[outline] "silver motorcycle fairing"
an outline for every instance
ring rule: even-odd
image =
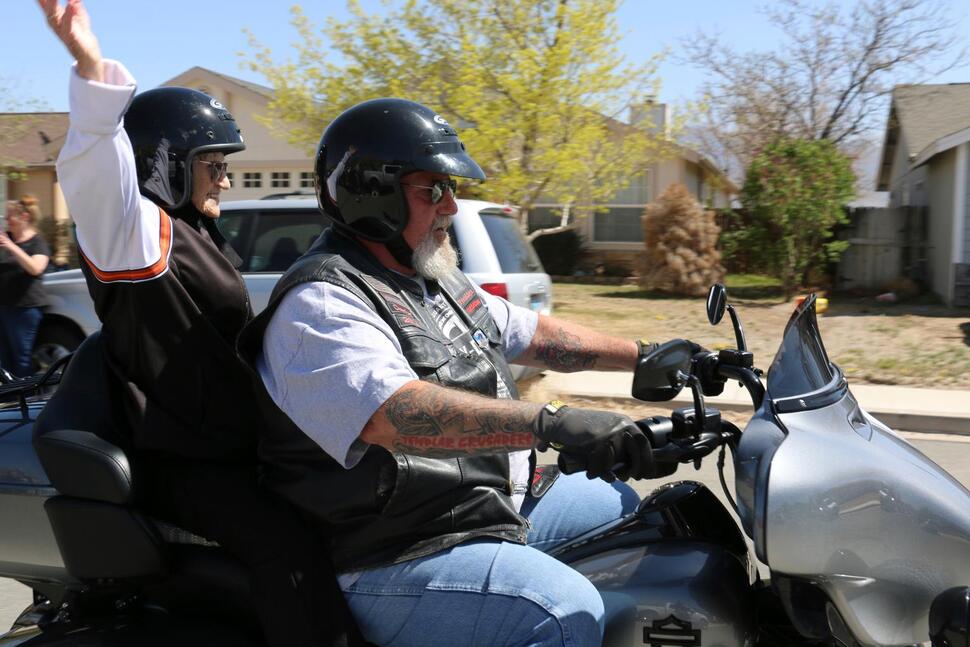
[[[755,570],[742,535],[727,510],[702,483],[683,481],[660,486],[642,502],[636,512],[560,545],[548,553],[584,574],[600,592],[606,609],[606,629],[603,645],[609,647],[636,644],[716,645],[730,647],[748,645],[753,635],[752,592]]]
[[[794,314],[768,378],[767,404],[745,432],[739,449],[738,492],[745,505],[742,524],[756,542],[757,552],[774,572],[810,581],[825,593],[857,640],[864,645],[910,645],[928,640],[928,611],[933,598],[948,587],[970,584],[970,493],[941,468],[860,408],[837,368],[828,362],[815,319],[814,304],[811,300]]]

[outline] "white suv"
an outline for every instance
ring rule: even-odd
[[[460,253],[462,270],[486,291],[503,297],[518,305],[549,315],[552,306],[551,283],[530,243],[524,238],[511,208],[492,203],[460,199],[452,233],[453,242]],[[311,245],[327,224],[313,198],[286,199],[282,198],[229,202],[223,204],[218,227],[243,259],[242,272],[254,311],[258,313],[266,306],[271,291],[283,271]],[[46,310],[35,344],[34,354],[35,364],[40,368],[74,348],[100,326],[80,269],[43,275],[50,304]],[[513,372],[517,379],[534,372],[514,365]]]

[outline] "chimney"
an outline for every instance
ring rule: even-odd
[[[666,134],[668,123],[668,106],[664,103],[659,103],[652,99],[648,99],[641,103],[630,107],[629,116],[629,122],[632,126],[648,120],[650,123],[650,132],[657,134]]]

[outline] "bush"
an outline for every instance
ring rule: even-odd
[[[579,233],[574,229],[558,233],[540,236],[531,242],[534,247],[547,274],[560,276],[569,276],[574,274],[583,254],[583,241]]]
[[[648,205],[643,216],[644,237],[646,249],[639,263],[640,284],[643,289],[691,296],[704,296],[712,283],[722,281],[725,273],[717,246],[720,230],[716,223],[713,211],[705,211],[683,184],[675,183],[666,190],[658,202]]]
[[[849,243],[835,239],[834,229],[848,222],[843,205],[853,197],[855,179],[849,159],[827,140],[779,139],[765,147],[751,162],[741,194],[741,199],[748,217],[742,243],[754,255],[764,262],[770,273],[781,280],[786,297],[791,296],[800,287],[816,281],[829,265],[837,262]]]

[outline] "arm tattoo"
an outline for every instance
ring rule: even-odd
[[[527,449],[534,447],[536,439],[531,432],[532,416],[527,410],[521,411],[509,402],[484,400],[475,396],[471,407],[455,398],[455,394],[437,387],[432,389],[410,389],[395,395],[385,403],[384,413],[398,434],[393,444],[398,451],[436,458],[453,457]]]
[[[538,342],[535,351],[535,359],[542,362],[551,369],[561,372],[574,372],[593,368],[599,357],[597,353],[585,350],[579,337],[568,333],[561,327],[556,330],[556,337],[551,336]]]

